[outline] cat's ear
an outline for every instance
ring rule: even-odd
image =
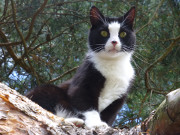
[[[92,6],[90,10],[90,21],[92,26],[96,26],[97,24],[105,22],[104,21],[104,17],[100,11],[99,10],[99,9],[94,6]]]
[[[135,16],[135,6],[131,7],[131,8],[123,17],[123,23],[124,23],[128,26],[130,26],[128,27],[132,29],[133,27],[133,23]]]

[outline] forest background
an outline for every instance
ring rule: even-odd
[[[113,126],[124,127],[131,127],[138,124],[146,118],[164,99],[167,93],[180,87],[180,0],[48,0],[2,0],[0,3],[0,82],[4,83],[10,87],[15,89],[22,94],[24,94],[35,87],[44,83],[60,84],[62,82],[71,78],[80,64],[81,64],[87,51],[87,47],[88,29],[90,28],[89,17],[89,10],[92,5],[96,6],[107,16],[121,16],[130,9],[132,5],[136,6],[136,16],[134,26],[137,38],[136,49],[132,61],[134,67],[136,71],[136,77],[131,89],[132,90],[125,104],[119,113]]]

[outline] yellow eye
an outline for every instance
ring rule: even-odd
[[[101,36],[106,37],[108,36],[108,32],[106,31],[101,31],[100,35],[101,33]]]
[[[128,34],[125,32],[121,32],[120,35],[121,38],[123,38]]]

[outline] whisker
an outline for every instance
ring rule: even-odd
[[[104,48],[100,46],[98,47],[97,47],[93,50],[95,51],[98,52],[96,51],[104,50]]]
[[[123,28],[125,29],[128,25],[124,25],[124,24],[120,27]]]
[[[136,48],[136,50],[141,50],[139,51],[143,50],[147,51],[147,49],[140,48]]]
[[[89,44],[91,46],[106,46],[103,44],[97,44],[93,45]]]
[[[132,62],[134,63],[135,67],[141,70],[143,70],[136,62],[132,57]]]
[[[129,13],[128,15],[124,20],[124,16],[123,15],[124,22],[123,20],[122,25],[124,25],[124,23],[130,15]]]
[[[131,59],[134,64],[138,69],[143,70],[136,62],[133,58]],[[125,51],[122,51],[127,54],[129,54]]]
[[[135,52],[133,56],[145,63],[149,65],[151,64],[147,62],[141,58],[139,58],[136,54]]]
[[[134,53],[138,55],[142,58],[145,58],[140,54],[141,53],[136,52]]]

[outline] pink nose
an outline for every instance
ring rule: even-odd
[[[115,47],[117,43],[117,41],[112,41],[113,46]]]

